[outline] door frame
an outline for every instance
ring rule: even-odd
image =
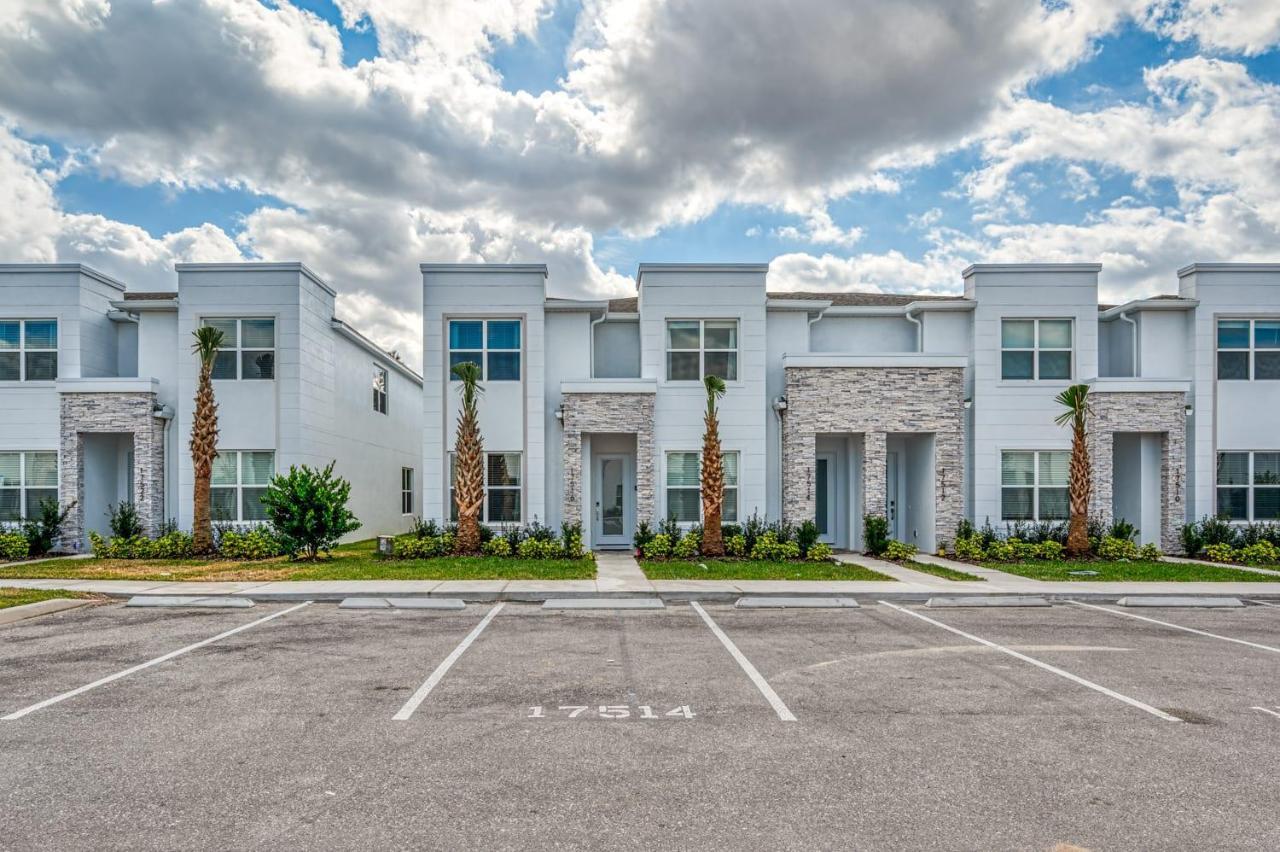
[[[592,457],[591,496],[591,539],[593,547],[625,549],[631,547],[634,522],[635,487],[634,464],[632,456],[624,453],[601,453]],[[606,461],[621,461],[623,476],[623,532],[616,536],[604,536],[603,531],[602,500],[603,467]]]
[[[829,544],[835,544],[837,536],[840,515],[837,504],[838,494],[836,486],[836,480],[838,475],[837,462],[837,453],[828,451],[815,453],[815,475],[814,479],[815,497],[815,522],[816,524],[817,494],[817,463],[821,461],[826,463],[826,512],[827,532],[821,535],[819,540]]]
[[[899,486],[900,482],[900,454],[896,451],[887,451],[886,456],[886,481],[885,506],[889,537],[901,541],[900,528],[902,520],[902,497]]]

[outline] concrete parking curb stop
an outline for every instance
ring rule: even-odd
[[[91,604],[93,600],[79,599],[57,598],[17,606],[0,609],[0,626],[39,616],[81,607]]]

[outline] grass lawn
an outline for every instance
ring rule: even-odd
[[[704,559],[699,562],[672,560],[641,560],[640,565],[647,577],[654,580],[829,580],[852,581],[892,581],[892,578],[867,568],[853,564],[826,562],[777,562],[725,559]]]
[[[911,560],[904,562],[904,567],[953,581],[985,581],[985,578],[965,572],[942,566]]]
[[[9,588],[0,587],[0,609],[24,605],[52,599],[77,599],[93,597],[94,596],[65,590],[48,590]]]
[[[380,580],[548,580],[595,579],[595,562],[587,560],[528,560],[486,557],[453,557],[424,560],[384,560],[374,557],[376,543],[373,539],[338,546],[331,555],[315,563],[294,562],[281,558],[258,561],[225,561],[200,559],[150,560],[89,559],[56,561],[33,564],[0,564],[0,578],[117,579],[175,581]]]
[[[1211,566],[1160,561],[1083,561],[1037,561],[1017,563],[984,563],[985,567],[1038,580],[1063,581],[1145,581],[1184,582],[1207,581],[1257,582],[1278,582],[1280,578],[1259,573],[1234,569],[1228,566]],[[1071,571],[1097,571],[1097,576],[1072,575]]]

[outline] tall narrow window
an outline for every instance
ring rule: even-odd
[[[702,520],[701,489],[701,454],[697,452],[668,452],[667,456],[666,479],[667,515],[682,523],[696,523]],[[738,521],[739,466],[740,455],[736,451],[723,453],[724,485],[722,512],[722,521],[728,523]]]
[[[521,320],[476,319],[472,320],[450,320],[449,325],[449,363],[451,380],[457,380],[451,370],[459,363],[469,362],[477,364],[481,369],[481,378],[485,381],[519,381],[521,377]]]
[[[13,452],[0,452],[0,523],[32,519],[38,516],[41,503],[47,501],[58,503],[58,457],[56,451],[17,451]]]
[[[220,450],[214,462],[211,484],[211,513],[214,521],[229,522],[254,522],[266,520],[266,512],[260,501],[274,473],[274,451],[234,451]]]
[[[414,513],[414,468],[402,468],[401,477],[401,512],[405,515],[410,515]]]
[[[58,375],[58,330],[57,321],[52,319],[0,319],[0,381],[55,381]]]
[[[1217,379],[1230,381],[1265,380],[1280,380],[1280,319],[1231,319],[1217,321]]]
[[[372,384],[373,404],[373,411],[383,414],[387,414],[388,408],[388,371],[376,365],[373,368]]]
[[[1073,332],[1071,319],[1004,319],[1001,324],[1001,376],[1003,380],[1069,380],[1072,375]]]
[[[216,357],[212,378],[220,380],[274,380],[275,338],[275,319],[261,318],[205,318],[202,325],[217,328],[223,332],[223,342]]]
[[[666,352],[668,381],[701,381],[704,376],[712,374],[728,381],[737,380],[738,338],[738,324],[736,320],[668,320],[667,325]]]
[[[522,477],[522,453],[487,453],[484,460],[484,499],[482,504],[480,520],[487,523],[519,523],[522,519],[521,509]],[[449,506],[450,520],[454,522],[458,520],[454,488],[456,473],[456,454],[449,453],[450,475]]]
[[[1068,486],[1070,451],[1004,451],[1001,456],[1001,518],[1006,521],[1059,521],[1069,518]]]

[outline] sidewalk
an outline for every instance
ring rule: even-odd
[[[623,551],[598,552],[596,580],[540,581],[473,580],[459,581],[370,580],[366,581],[181,582],[113,580],[25,579],[0,580],[0,587],[62,589],[123,597],[147,595],[247,596],[259,601],[337,601],[350,596],[422,596],[459,598],[469,601],[540,601],[550,598],[583,597],[658,597],[670,601],[733,601],[742,595],[852,597],[865,601],[881,600],[918,601],[941,595],[1037,595],[1053,599],[1112,600],[1127,595],[1201,595],[1280,599],[1280,574],[1274,582],[1241,583],[1221,582],[1050,582],[1034,580],[920,553],[916,559],[985,577],[985,582],[952,581],[858,554],[838,553],[838,561],[864,566],[892,577],[895,581],[648,580],[631,554]]]

